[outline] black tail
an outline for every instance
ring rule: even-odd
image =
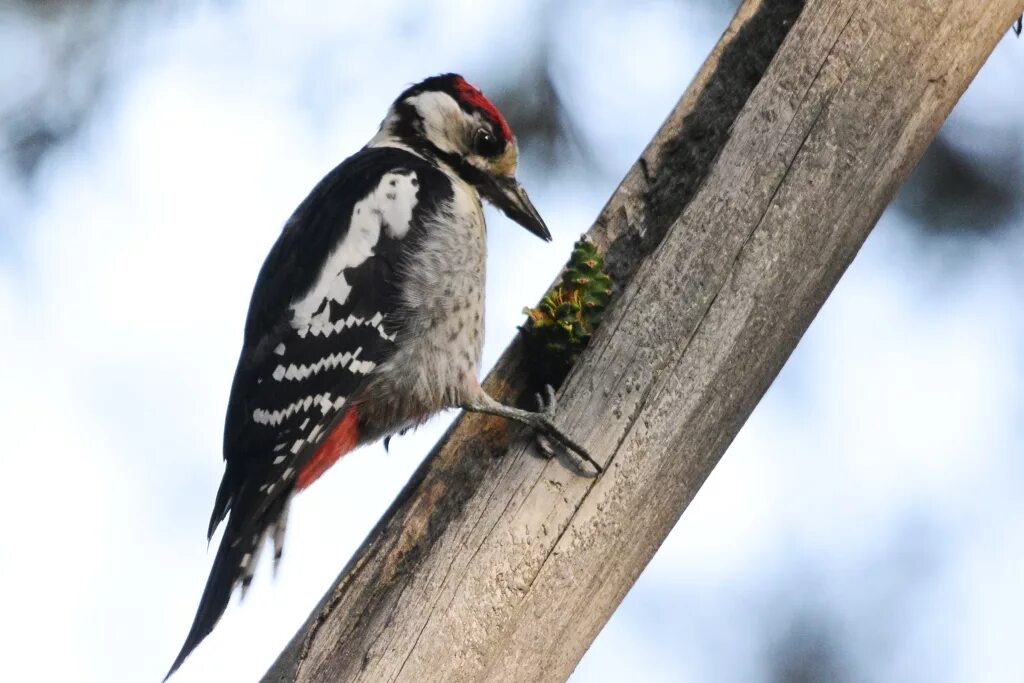
[[[165,677],[164,682],[177,670],[188,656],[212,631],[227,607],[236,584],[241,583],[244,591],[252,579],[260,550],[269,532],[273,533],[275,546],[275,561],[280,555],[288,500],[290,496],[286,494],[271,503],[269,509],[259,511],[253,518],[246,515],[244,506],[235,506],[231,512],[196,613],[192,626],[180,651]]]
[[[230,519],[218,550],[192,625],[182,648],[164,679],[165,682],[181,665],[187,657],[212,630],[226,609],[229,602],[235,585],[242,575],[241,560],[246,552],[252,554],[255,549],[255,543],[242,543],[245,538],[232,523],[235,519]]]

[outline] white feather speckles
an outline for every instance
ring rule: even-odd
[[[367,323],[376,329],[382,338],[388,341],[394,342],[396,337],[396,333],[389,334],[385,329],[383,324],[385,317],[381,312],[377,312]]]
[[[309,417],[305,418],[298,428],[299,433],[305,432],[304,436],[278,444],[274,449],[275,454],[287,448],[289,453],[277,455],[272,462],[275,466],[283,464],[293,456],[299,455],[305,448],[322,440],[326,433],[325,428],[330,414],[344,406],[346,398],[342,396],[333,397],[329,392],[301,399],[281,410],[275,411],[267,411],[260,409],[254,410],[254,420],[260,424],[276,426],[299,411],[310,411],[318,407],[320,414],[314,413]],[[293,471],[289,465],[281,478],[287,480]],[[259,488],[269,494],[273,489],[273,485]]]
[[[404,173],[394,172],[385,174],[372,192],[355,204],[348,229],[343,239],[329,255],[311,289],[292,303],[293,317],[292,323],[302,337],[316,329],[321,332],[331,324],[326,318],[325,300],[344,304],[352,289],[341,271],[360,265],[372,256],[383,229],[393,238],[403,238],[411,227],[412,213],[417,203],[418,181],[415,172]]]
[[[278,365],[272,375],[275,380],[280,381],[284,380],[301,381],[324,370],[328,370],[360,363],[358,371],[355,367],[349,368],[354,372],[360,372],[364,374],[373,368],[363,371],[367,361],[357,361],[357,358],[362,351],[362,347],[358,347],[354,352],[341,352],[329,355],[312,364],[306,365],[299,365],[291,364],[286,368],[282,365]]]
[[[365,319],[350,314],[347,318],[332,323],[327,315],[326,312],[314,316],[309,327],[309,333],[315,336],[320,335],[328,337],[347,328],[368,324]]]
[[[354,360],[350,365],[350,369],[351,373],[367,375],[374,370],[377,364],[372,361],[367,360],[365,361]]]
[[[268,410],[257,407],[253,412],[253,420],[258,424],[275,426],[280,425],[283,420],[300,411],[308,411],[314,403],[325,415],[333,404],[330,392],[300,399],[279,410]]]

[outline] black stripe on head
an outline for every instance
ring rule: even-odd
[[[425,92],[443,92],[451,96],[466,112],[472,112],[460,102],[456,86],[457,79],[462,80],[460,75],[452,73],[448,73],[430,77],[409,87],[399,95],[395,103],[396,105],[410,98]]]

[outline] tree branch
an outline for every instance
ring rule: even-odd
[[[990,51],[1021,10],[1020,0],[905,0],[747,0],[676,108],[607,204],[591,231],[618,289],[599,331],[563,386],[558,423],[607,467],[598,479],[582,477],[560,463],[539,460],[526,432],[497,418],[465,414],[439,443],[263,681],[394,681],[563,680],[568,676],[684,510],[775,376],[884,209]],[[489,392],[507,402],[525,398],[539,381],[517,338],[484,383]]]

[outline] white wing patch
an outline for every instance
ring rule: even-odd
[[[418,179],[413,171],[406,174],[390,173],[383,175],[381,186],[384,190],[384,198],[380,209],[388,235],[395,239],[403,239],[411,227],[413,210],[417,202]]]
[[[380,239],[381,230],[386,229],[389,237],[402,238],[410,231],[413,211],[417,203],[418,179],[415,172],[392,172],[384,175],[378,185],[372,192],[355,204],[347,233],[328,257],[313,286],[304,296],[292,302],[293,318],[292,325],[304,335],[304,331],[324,332],[331,325],[325,316],[314,316],[323,305],[325,299],[344,305],[352,289],[342,274],[342,270],[359,266],[374,254],[374,250]]]

